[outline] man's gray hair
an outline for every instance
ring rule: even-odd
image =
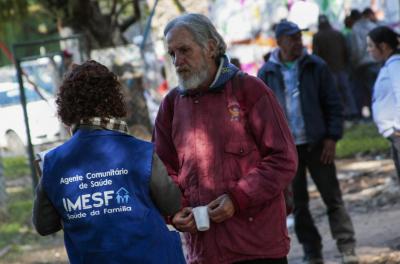
[[[179,27],[183,27],[189,31],[193,36],[196,43],[203,47],[207,47],[207,41],[211,40],[215,41],[217,47],[215,56],[216,56],[215,60],[219,62],[219,58],[225,54],[226,50],[226,44],[222,37],[218,32],[210,20],[205,16],[201,14],[191,13],[182,15],[174,19],[167,24],[164,30],[164,37],[173,29]]]

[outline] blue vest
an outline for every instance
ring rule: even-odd
[[[169,231],[162,217],[150,198],[149,187],[152,165],[153,145],[122,133],[106,130],[95,130],[79,129],[71,139],[45,156],[42,181],[44,189],[63,221],[65,246],[71,263],[121,264],[134,263],[169,263],[173,264],[185,262],[178,233]]]

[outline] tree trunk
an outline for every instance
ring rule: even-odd
[[[118,25],[118,13],[122,11],[113,5],[107,14],[102,13],[99,3],[101,1],[85,0],[69,0],[68,5],[68,12],[66,12],[62,22],[63,26],[67,26],[71,28],[73,32],[83,34],[87,51],[89,55],[91,50],[120,46],[129,43],[124,39],[122,31],[128,28],[132,24],[136,22],[140,22],[141,16],[141,10],[142,6],[139,5],[140,0],[122,1],[115,0],[114,4],[119,1],[119,8],[131,4],[134,10],[133,15]],[[141,77],[133,79],[130,85],[126,85],[126,100],[128,111],[127,122],[132,134],[140,138],[148,140],[151,138],[152,125],[149,117],[149,113],[144,95],[144,85]],[[121,78],[125,70],[114,65],[110,69]]]
[[[66,19],[65,24],[71,27],[75,33],[83,33],[86,39],[86,45],[90,55],[90,50],[108,47],[114,47],[123,45],[128,43],[123,36],[122,30],[127,28],[129,25],[139,21],[141,16],[139,1],[132,1],[135,10],[133,16],[125,21],[122,25],[117,25],[116,20],[115,13],[102,14],[98,1],[76,0],[71,0],[70,7],[71,19]],[[133,135],[146,140],[151,140],[151,135],[152,127],[144,95],[144,88],[142,78],[135,78],[129,87],[126,87],[127,96],[126,100],[128,111],[127,121],[130,131]],[[118,69],[113,68],[114,73],[122,77],[123,71],[119,74]]]
[[[63,23],[71,27],[75,33],[81,33],[85,35],[89,50],[98,48],[116,46],[126,44],[126,42],[123,38],[117,23],[113,23],[111,16],[103,13],[102,15],[99,5],[97,1],[90,1],[72,0],[70,6],[70,16]]]
[[[135,78],[133,83],[127,87],[126,86],[128,95],[126,98],[126,101],[128,113],[126,120],[130,131],[133,135],[144,140],[151,140],[152,127],[149,116],[149,112],[144,95],[143,79],[140,76],[139,78]]]

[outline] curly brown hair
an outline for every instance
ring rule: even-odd
[[[59,90],[56,101],[58,107],[57,111],[59,116],[64,124],[69,126],[73,124],[78,124],[81,119],[88,119],[94,117],[120,118],[126,116],[126,106],[124,101],[120,83],[115,74],[110,71],[103,65],[91,59],[80,65],[75,65],[69,73],[67,73]]]

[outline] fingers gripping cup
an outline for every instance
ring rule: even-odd
[[[210,222],[208,212],[208,207],[206,206],[200,206],[192,209],[194,216],[197,228],[200,231],[204,231],[208,230],[210,226]]]

